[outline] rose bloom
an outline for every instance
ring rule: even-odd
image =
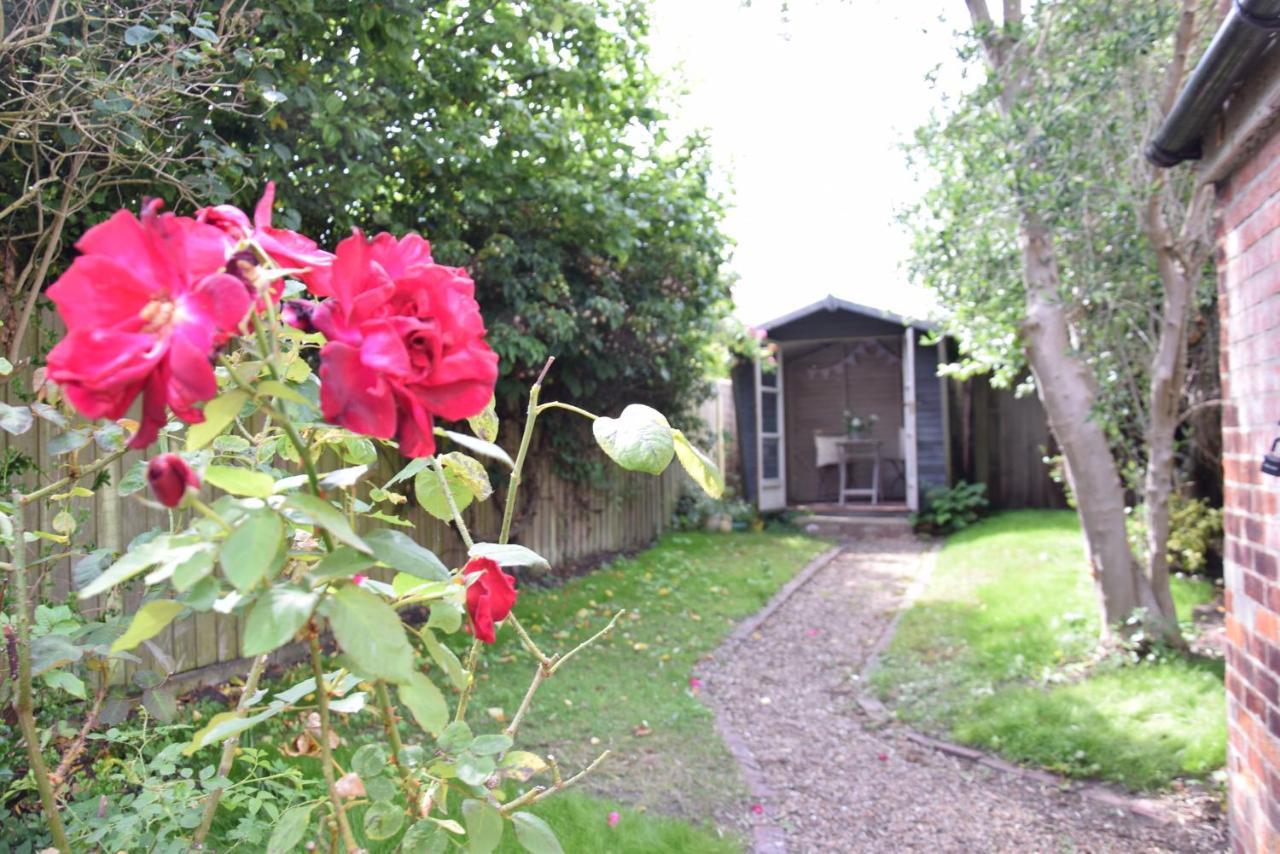
[[[148,461],[146,475],[148,483],[157,500],[167,507],[175,507],[182,503],[188,488],[197,490],[200,486],[199,478],[186,462],[178,454],[164,453]]]
[[[401,453],[411,458],[434,454],[433,419],[459,420],[480,413],[491,399],[498,372],[497,357],[484,340],[486,329],[474,296],[474,283],[462,269],[435,264],[427,241],[413,233],[399,240],[383,232],[370,241],[358,230],[338,246],[333,266],[318,271],[308,284],[313,293],[326,298],[310,310],[309,323],[327,337],[320,362],[321,406],[325,419],[362,435],[397,440]],[[296,307],[288,312],[300,318],[307,313]]]
[[[490,645],[496,641],[495,625],[506,618],[516,603],[517,595],[514,577],[504,572],[496,562],[489,558],[477,557],[468,561],[463,570],[464,574],[481,573],[467,588],[466,603],[468,615],[467,632]]]
[[[238,208],[228,205],[211,206],[198,210],[195,216],[197,221],[217,227],[225,233],[233,243],[252,239],[279,267],[298,271],[295,276],[306,284],[321,270],[328,267],[333,261],[333,254],[318,248],[315,242],[304,236],[290,230],[273,227],[271,223],[276,183],[269,181],[255,209],[252,221]],[[252,284],[253,268],[257,266],[257,259],[251,251],[234,256],[232,273],[240,275]],[[283,289],[282,279],[275,278],[271,290],[273,299],[278,299]]]
[[[128,445],[137,449],[150,444],[166,421],[166,405],[188,424],[205,420],[197,404],[217,396],[217,387],[211,360],[213,353],[233,334],[250,308],[250,296],[241,280],[224,272],[229,245],[224,231],[190,218],[160,213],[160,200],[145,202],[140,219],[123,210],[87,231],[76,245],[82,253],[48,291],[68,331],[48,356],[48,378],[61,385],[69,402],[86,417],[120,419],[141,393],[143,406],[139,429]]]

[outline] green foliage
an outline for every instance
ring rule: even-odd
[[[1170,498],[1169,512],[1170,534],[1167,549],[1167,557],[1170,570],[1175,572],[1196,573],[1220,572],[1223,552],[1223,509],[1212,507],[1207,500],[1187,497],[1176,491]],[[1147,549],[1146,517],[1143,505],[1138,505],[1128,519],[1127,526],[1131,545],[1136,554],[1143,555]]]
[[[986,484],[969,484],[963,480],[950,487],[935,487],[927,492],[922,509],[910,515],[910,522],[915,531],[931,534],[948,534],[957,532],[973,524],[983,515],[987,508]]]
[[[548,679],[539,691],[538,704],[552,712],[530,717],[520,739],[530,751],[510,750],[498,767],[508,786],[545,779],[547,765],[538,754],[552,753],[566,771],[588,761],[607,746],[615,753],[583,783],[584,794],[568,793],[537,804],[530,811],[551,825],[564,851],[737,851],[737,844],[688,823],[705,825],[708,816],[741,802],[732,759],[715,733],[714,717],[689,686],[688,677],[699,659],[715,649],[736,621],[753,612],[826,544],[804,536],[771,533],[726,535],[697,533],[667,535],[654,547],[553,588],[526,588],[515,610],[543,649],[570,648],[599,631],[620,607],[629,610],[616,631],[574,662],[573,679]],[[472,765],[507,743],[497,731],[492,709],[511,716],[523,697],[529,664],[517,639],[503,632],[481,671],[466,725],[452,724],[429,749]],[[380,725],[364,714],[336,755],[342,767],[358,770],[382,750]],[[283,714],[246,733],[245,740],[274,755],[265,745],[292,745],[297,727]],[[315,785],[320,772],[314,756],[287,759]],[[368,842],[370,852],[393,852],[404,836]],[[515,834],[506,832],[498,851],[522,851]],[[678,819],[663,816],[672,810],[670,791],[689,793],[677,806]],[[465,651],[465,639],[455,635],[440,640],[459,652]],[[633,809],[598,798],[603,791],[625,800]],[[621,813],[620,825],[611,829],[605,819],[613,809]],[[457,802],[451,804],[452,818],[464,821]],[[642,724],[652,732],[636,734]]]
[[[477,283],[477,294],[504,371],[498,394],[503,415],[516,413],[520,394],[550,354],[558,357],[548,390],[587,400],[606,413],[637,399],[675,416],[701,396],[712,342],[719,338],[730,292],[720,268],[727,255],[727,240],[720,231],[721,203],[709,187],[710,161],[704,139],[673,137],[659,103],[670,94],[648,66],[648,20],[643,4],[629,0],[507,0],[485,4],[407,0],[359,5],[337,0],[275,0],[263,6],[256,38],[283,54],[278,63],[253,68],[255,85],[280,97],[264,120],[214,121],[238,151],[254,153],[251,168],[230,167],[227,182],[274,177],[282,181],[280,221],[331,244],[356,226],[423,233],[439,261],[466,266]],[[564,437],[562,449],[574,449],[577,440]],[[256,188],[237,197],[249,204]]]
[[[1140,657],[1119,654],[1100,657],[1096,648],[1099,617],[1088,574],[1081,566],[1078,521],[1067,511],[1021,511],[996,515],[950,538],[939,556],[937,570],[915,605],[906,613],[873,683],[905,720],[1018,761],[1042,765],[1069,775],[1106,779],[1139,789],[1161,789],[1180,776],[1206,777],[1224,763],[1226,738],[1221,662],[1157,651]],[[1172,583],[1180,618],[1188,621],[1191,606],[1213,600],[1213,585],[1177,578]]]
[[[1050,230],[1073,349],[1092,371],[1099,387],[1095,415],[1105,425],[1122,470],[1140,473],[1145,461],[1144,433],[1151,357],[1160,332],[1161,279],[1139,216],[1160,182],[1171,184],[1171,199],[1190,200],[1196,184],[1193,170],[1156,170],[1140,158],[1145,136],[1158,118],[1156,91],[1171,55],[1180,6],[1152,0],[1129,3],[1121,16],[1109,0],[1033,5],[1024,22],[1011,33],[970,33],[959,53],[979,81],[918,131],[908,154],[928,185],[919,203],[900,217],[914,235],[912,275],[934,292],[945,310],[944,329],[960,343],[961,359],[948,369],[962,377],[989,372],[994,386],[1009,387],[1028,382],[1023,340],[1025,290],[1018,234],[1020,211],[1032,210]],[[1216,399],[1216,277],[1208,264],[1200,271],[1187,356],[1199,397]],[[1024,46],[1010,74],[1025,81],[1025,92],[1010,116],[1001,115],[1002,83],[981,64],[979,36],[1007,37]],[[1175,233],[1185,212],[1165,204]]]

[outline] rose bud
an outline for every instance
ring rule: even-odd
[[[186,462],[178,455],[171,453],[165,453],[151,459],[147,467],[147,479],[153,493],[158,501],[168,507],[175,507],[181,504],[188,488],[197,490],[200,485],[199,478]]]
[[[514,585],[514,577],[502,571],[498,564],[490,558],[478,557],[470,560],[464,567],[463,574],[481,573],[467,589],[466,604],[468,615],[467,632],[490,645],[495,642],[495,625],[506,618],[516,603],[517,595]]]

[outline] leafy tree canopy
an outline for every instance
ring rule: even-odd
[[[728,283],[721,270],[729,246],[719,227],[722,203],[709,184],[711,165],[704,139],[670,137],[659,102],[669,93],[647,64],[645,6],[631,0],[563,0],[479,3],[403,0],[354,5],[336,0],[280,0],[267,4],[257,27],[257,41],[283,52],[281,61],[255,69],[255,83],[275,104],[263,120],[220,122],[218,131],[253,161],[221,172],[245,205],[268,176],[280,180],[284,225],[303,228],[331,246],[354,226],[417,230],[431,240],[437,260],[469,268],[505,373],[497,392],[507,409],[550,354],[559,358],[553,381],[608,412],[624,400],[639,399],[670,411],[694,401],[706,375],[709,346],[728,310]]]

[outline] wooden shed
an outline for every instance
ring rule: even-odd
[[[822,450],[824,442],[848,436],[847,419],[855,416],[868,425],[856,438],[878,449],[879,482],[865,503],[914,510],[928,487],[948,484],[947,384],[937,376],[941,345],[925,343],[932,326],[831,296],[761,326],[776,349],[776,368],[745,362],[735,370],[734,387],[745,491],[762,511],[839,500],[839,469]],[[872,462],[868,459],[851,464],[847,477],[856,488],[870,489]]]

